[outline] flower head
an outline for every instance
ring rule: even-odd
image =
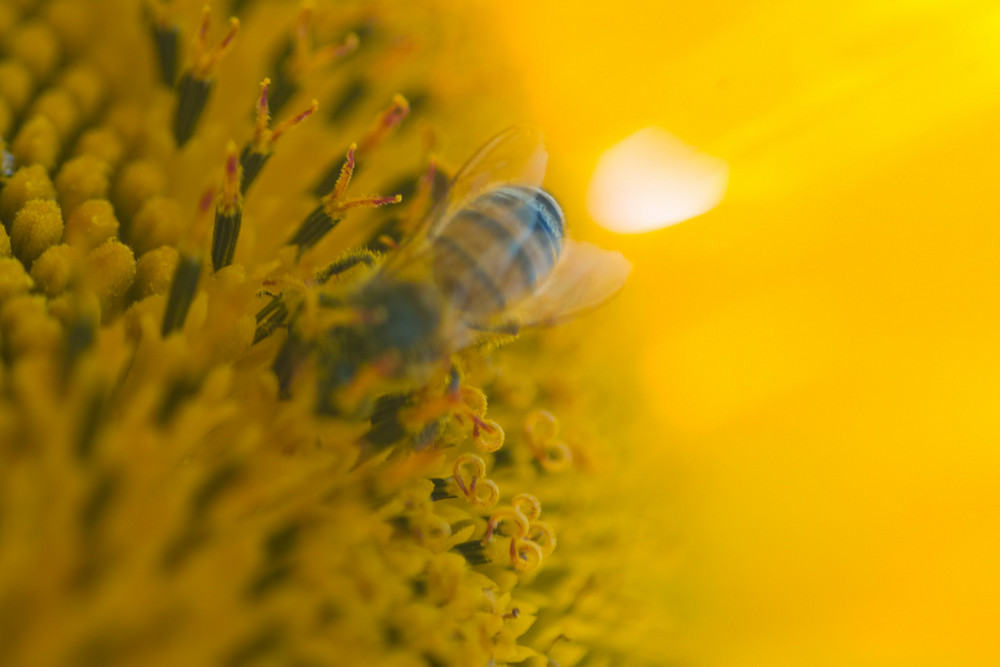
[[[530,346],[511,350],[482,345],[423,344],[439,331],[425,281],[383,285],[371,278],[386,253],[406,243],[440,191],[430,138],[449,134],[447,107],[459,86],[438,69],[433,17],[403,3],[235,2],[229,24],[217,8],[149,0],[142,14],[128,1],[8,3],[0,9],[0,138],[0,353],[0,652],[10,664],[422,664],[483,665],[545,660],[615,662],[623,645],[600,630],[610,611],[593,604],[610,589],[584,525],[590,501],[573,490],[588,483],[594,447],[585,416],[548,383],[560,374]]]

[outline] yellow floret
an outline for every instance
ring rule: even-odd
[[[115,239],[110,239],[90,252],[85,258],[85,269],[89,284],[96,293],[101,303],[102,320],[107,321],[109,317],[124,305],[125,298],[136,275],[136,263],[132,250],[127,246]]]
[[[31,99],[34,89],[34,78],[29,69],[22,63],[11,60],[0,62],[0,95],[7,103],[15,113],[21,112]]]
[[[141,160],[127,163],[123,168],[115,183],[115,201],[118,211],[126,222],[132,218],[148,198],[163,194],[167,187],[167,177],[162,167],[159,163],[149,160]]]
[[[40,165],[30,165],[17,170],[0,192],[0,218],[6,224],[10,224],[18,210],[28,201],[35,199],[55,199],[56,192],[45,168]]]
[[[104,79],[98,71],[85,64],[78,64],[69,68],[60,78],[60,87],[69,92],[75,99],[83,117],[89,118],[96,112],[104,101],[107,87]]]
[[[5,300],[15,295],[29,291],[33,286],[33,282],[31,278],[25,270],[21,262],[13,258],[0,258],[0,301]]]
[[[105,199],[92,199],[81,203],[66,217],[64,237],[67,243],[85,250],[89,250],[96,247],[107,240],[116,236],[120,227],[113,208],[110,202]]]
[[[106,126],[102,126],[88,130],[82,134],[75,144],[74,155],[91,155],[99,158],[112,168],[116,167],[124,156],[125,148],[121,138],[113,128]]]
[[[11,151],[19,164],[39,164],[50,170],[55,166],[61,147],[61,142],[58,130],[52,120],[43,115],[37,114],[30,117],[19,130],[11,146]]]
[[[61,50],[58,38],[51,28],[40,20],[21,24],[10,41],[10,52],[12,56],[26,65],[38,80],[47,79],[53,72],[58,64],[61,57]]]
[[[67,51],[83,51],[89,44],[89,38],[93,37],[96,14],[88,4],[77,0],[53,0],[45,3],[42,10],[46,21],[57,35],[59,40]]]
[[[183,215],[179,202],[169,197],[154,196],[146,200],[134,217],[129,228],[128,240],[137,253],[143,253],[163,245],[176,245],[181,236],[183,221]]]
[[[2,331],[4,351],[11,357],[18,358],[31,353],[54,353],[61,344],[63,330],[58,320],[49,315],[45,298],[41,296],[23,294],[6,300],[0,308],[0,331]]]
[[[137,260],[137,272],[134,289],[136,298],[141,299],[151,295],[165,293],[169,289],[176,267],[178,259],[178,251],[172,246],[163,246],[145,253]]]
[[[51,121],[62,141],[68,138],[80,122],[80,109],[75,97],[68,91],[59,87],[53,87],[46,90],[39,95],[32,107],[31,113],[44,116]]]
[[[26,202],[16,214],[10,228],[11,243],[14,254],[28,266],[50,246],[60,242],[63,232],[63,221],[60,207],[55,201],[44,199],[36,199]]]
[[[69,216],[84,201],[94,199],[102,199],[107,195],[109,187],[108,173],[109,169],[106,163],[96,157],[88,155],[83,155],[64,162],[55,180],[55,185],[59,195],[59,200],[64,210]]]
[[[78,248],[64,244],[50,246],[33,263],[30,274],[38,288],[50,297],[58,295],[64,292],[79,269],[82,258],[82,253]]]

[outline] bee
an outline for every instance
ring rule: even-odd
[[[567,237],[564,214],[555,199],[541,187],[547,156],[538,129],[512,126],[492,139],[457,172],[446,191],[407,240],[380,263],[366,280],[340,295],[325,294],[321,305],[355,314],[310,341],[296,334],[294,325],[274,365],[284,392],[289,388],[293,368],[313,351],[317,356],[319,412],[342,415],[346,402],[355,406],[347,412],[370,411],[371,401],[344,400],[345,393],[358,399],[377,381],[394,383],[397,390],[426,381],[436,364],[493,333],[514,333],[525,327],[548,326],[576,316],[603,303],[621,289],[632,267],[622,255]]]

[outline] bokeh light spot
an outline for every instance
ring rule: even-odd
[[[602,226],[614,232],[637,233],[659,229],[700,215],[714,208],[722,199],[728,183],[728,165],[724,160],[701,152],[659,127],[648,127],[629,136],[606,151],[599,160],[590,183],[587,198],[588,213]]]

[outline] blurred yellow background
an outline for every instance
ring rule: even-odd
[[[610,387],[644,397],[644,419],[619,435],[632,479],[647,480],[630,510],[643,509],[645,559],[663,566],[648,576],[662,602],[664,634],[680,664],[735,666],[766,665],[953,666],[1000,665],[1000,188],[1000,7],[994,2],[935,1],[810,3],[777,1],[573,2],[513,0],[484,7],[484,25],[499,26],[513,56],[512,75],[523,79],[533,119],[546,129],[550,152],[549,187],[559,196],[577,233],[623,251],[637,267],[624,294],[600,313],[576,324],[604,356]],[[599,155],[614,143],[650,124],[658,126],[730,164],[730,186],[722,205],[702,216],[657,232],[625,237],[599,231],[586,215],[585,189]]]

